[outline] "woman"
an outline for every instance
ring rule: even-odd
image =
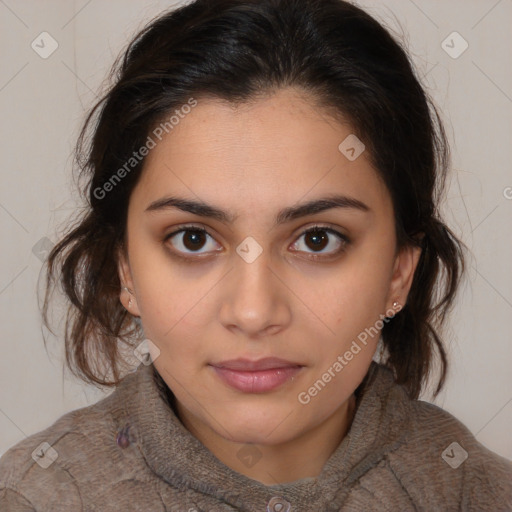
[[[450,413],[417,399],[438,357],[440,373],[437,392],[443,387],[448,362],[439,332],[455,297],[464,269],[464,246],[444,224],[437,208],[449,160],[443,128],[403,49],[378,22],[356,6],[339,0],[199,0],[158,17],[134,38],[119,64],[115,84],[89,115],[77,146],[90,204],[81,221],[53,248],[48,261],[48,288],[60,281],[70,302],[66,338],[67,364],[84,381],[117,387],[105,400],[61,416],[53,425],[13,446],[0,460],[0,503],[2,510],[301,511],[360,510],[512,510],[512,463],[487,449]],[[143,363],[128,372],[129,362]]]

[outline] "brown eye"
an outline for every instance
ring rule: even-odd
[[[197,227],[192,227],[188,228],[182,228],[172,233],[165,238],[165,241],[170,240],[174,250],[180,253],[187,254],[203,254],[206,252],[210,252],[215,250],[215,244],[209,241],[209,239],[213,241],[213,239],[205,229]],[[205,251],[200,251],[206,246],[207,250]],[[211,246],[208,248],[208,243]]]
[[[327,235],[325,231],[321,230],[312,230],[305,233],[306,245],[312,249],[316,251],[320,251],[324,249],[328,245],[329,239],[329,235]]]
[[[304,252],[310,255],[312,259],[333,256],[344,251],[346,247],[350,242],[348,238],[332,228],[316,226],[303,232],[300,238],[304,238],[304,242],[295,242],[292,247],[299,252]],[[211,235],[203,228],[195,226],[182,226],[181,228],[166,236],[164,241],[170,241],[173,251],[179,255],[203,255],[210,252],[218,252],[219,249]]]
[[[206,237],[204,233],[197,231],[188,230],[183,232],[182,243],[187,249],[192,251],[201,249],[205,242]]]
[[[311,254],[315,257],[324,255],[331,256],[342,252],[349,243],[350,242],[348,238],[335,230],[327,227],[316,226],[311,229],[306,230],[299,238],[305,237],[303,243],[296,242],[293,247],[297,250]],[[326,248],[331,250],[325,250]]]

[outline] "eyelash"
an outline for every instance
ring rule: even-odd
[[[342,234],[336,230],[327,226],[315,225],[302,232],[296,240],[300,239],[303,236],[316,231],[328,233],[337,237],[342,244],[340,249],[326,256],[321,253],[307,253],[310,260],[329,259],[344,252],[351,241],[347,236]],[[166,242],[177,234],[188,232],[192,232],[201,233],[213,238],[206,229],[200,226],[192,225],[183,225],[171,233],[165,236],[163,242]],[[193,254],[191,253],[181,253],[175,250],[172,250],[173,254],[182,259],[188,262],[193,262],[204,257],[205,256],[183,256],[183,254]]]

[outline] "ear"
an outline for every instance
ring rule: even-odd
[[[130,313],[134,316],[140,317],[140,312],[137,304],[129,261],[124,247],[119,247],[117,252],[118,262],[118,274],[121,285],[120,296],[120,301],[127,310]],[[128,288],[128,292],[125,288]]]
[[[396,257],[389,291],[387,309],[391,309],[392,305],[395,301],[399,303],[399,310],[405,306],[410,289],[411,288],[415,272],[422,252],[422,248],[416,246],[408,245],[399,251]]]

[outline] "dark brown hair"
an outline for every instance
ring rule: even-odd
[[[288,86],[299,88],[330,113],[349,121],[355,134],[364,142],[374,167],[387,186],[394,204],[397,250],[409,244],[422,246],[422,252],[405,307],[381,329],[387,353],[385,364],[393,370],[397,382],[404,385],[412,398],[417,398],[432,369],[436,348],[440,361],[440,376],[435,395],[443,387],[448,362],[439,333],[452,306],[464,269],[464,246],[441,220],[439,209],[449,163],[449,149],[439,114],[420,83],[404,48],[385,28],[360,8],[341,0],[198,0],[160,15],[139,32],[112,66],[110,87],[88,115],[77,142],[76,157],[81,177],[87,180],[81,191],[88,205],[49,255],[43,316],[48,328],[48,294],[58,280],[69,301],[65,329],[66,363],[73,373],[88,382],[106,386],[116,385],[121,377],[121,346],[134,347],[141,333],[140,324],[121,305],[116,251],[124,246],[128,201],[144,166],[144,158],[127,168],[126,164],[145,143],[155,127],[192,98],[216,97],[233,102],[247,102]],[[110,381],[102,372],[105,368],[113,375]]]

